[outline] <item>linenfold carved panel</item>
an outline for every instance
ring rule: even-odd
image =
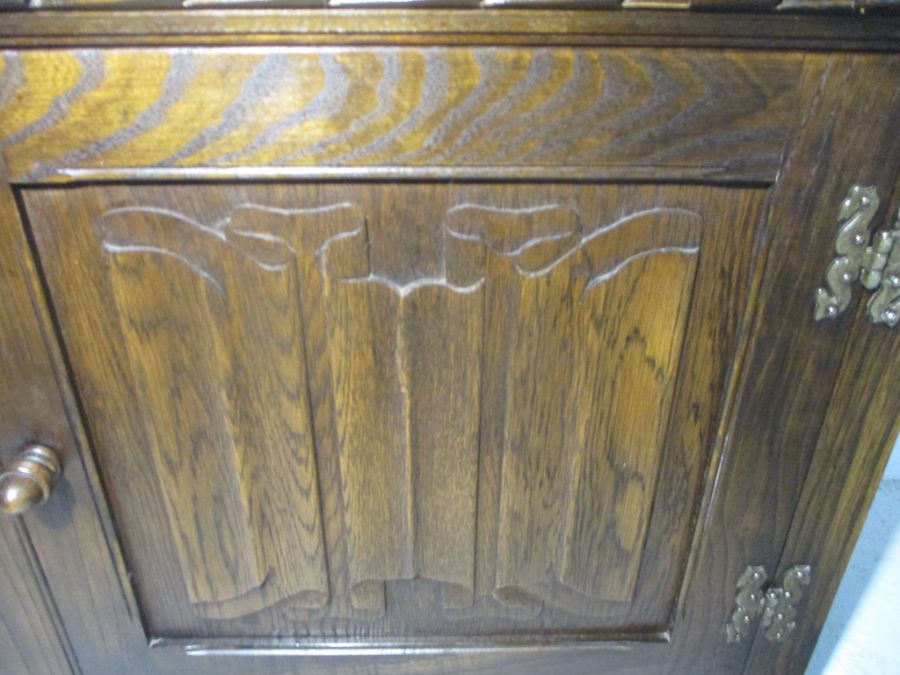
[[[238,603],[241,611],[251,611],[292,596],[303,607],[322,607],[330,600],[308,392],[301,311],[306,278],[315,278],[313,256],[298,256],[297,249],[266,226],[266,219],[300,221],[311,214],[250,205],[238,208],[224,221],[207,226],[171,211],[133,207],[108,211],[94,225],[110,260],[110,282],[138,395],[164,392],[169,395],[140,401],[147,418],[147,429],[189,596],[193,603]]]
[[[658,210],[633,213],[587,234],[577,231],[571,243],[553,238],[526,242],[516,239],[516,227],[483,208],[457,209],[451,222],[455,231],[478,226],[484,241],[494,241],[502,256],[491,258],[486,312],[507,347],[486,364],[491,391],[484,400],[501,402],[502,435],[490,441],[502,452],[494,597],[509,604],[546,600],[572,611],[590,613],[590,599],[629,601],[634,589],[667,415],[668,403],[680,350],[699,237],[697,213],[666,213],[676,219],[661,232]],[[637,427],[628,426],[633,417],[616,410],[638,405],[645,412]]]
[[[242,616],[283,601],[307,610],[375,618],[386,611],[386,582],[422,579],[440,584],[440,611],[449,617],[480,616],[502,606],[534,617],[546,603],[571,614],[591,616],[599,603],[631,602],[637,583],[697,263],[702,218],[692,210],[662,207],[627,212],[611,222],[585,224],[575,204],[549,202],[518,209],[460,200],[445,207],[430,273],[397,275],[379,261],[369,216],[357,203],[331,202],[296,210],[244,202],[213,224],[158,207],[128,206],[108,210],[92,224],[105,258],[137,403],[144,411],[147,436],[189,600],[198,612],[211,616]],[[340,475],[340,513],[326,513],[320,494],[316,440],[333,433]],[[322,339],[331,374],[324,394],[310,379],[313,334]],[[312,411],[323,394],[334,400],[333,428],[318,428]],[[328,551],[325,520],[339,518],[346,555]]]
[[[296,182],[114,184],[24,188],[21,197],[100,475],[149,636],[323,638],[339,641],[465,639],[491,635],[577,634],[664,630],[679,599],[718,432],[752,272],[752,246],[767,194],[763,189],[696,185],[558,182],[300,181]]]
[[[371,609],[383,602],[380,581],[420,576],[445,583],[443,597],[446,608],[465,608],[473,603],[480,415],[499,415],[506,421],[501,442],[503,455],[494,597],[507,604],[532,604],[548,598],[577,611],[578,596],[629,601],[635,581],[671,383],[680,348],[686,302],[699,240],[696,213],[680,213],[685,222],[660,237],[656,210],[632,214],[588,234],[564,227],[578,222],[575,213],[553,204],[522,211],[459,203],[448,211],[445,231],[443,276],[399,284],[373,273],[365,255],[368,247],[364,229],[339,240],[341,263],[325,254],[329,326],[355,605]],[[640,429],[617,429],[614,405],[640,397],[648,415]],[[645,296],[646,304],[603,291],[602,284],[644,262],[629,278],[632,293]],[[509,350],[486,356],[485,327]],[[484,404],[482,382],[496,392],[497,407]],[[639,328],[645,321],[666,327],[647,336]],[[647,365],[641,378],[641,368],[616,362],[635,359]],[[636,447],[641,449],[637,467],[626,466]],[[636,329],[621,335],[619,324],[632,321]],[[676,253],[676,259],[641,260]],[[617,382],[618,373],[629,373],[628,382]],[[595,324],[604,315],[612,325]],[[535,226],[548,228],[535,237]]]

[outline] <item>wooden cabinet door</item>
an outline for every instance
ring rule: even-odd
[[[104,186],[26,191],[24,199],[66,343],[145,619],[155,635],[241,636],[302,635],[360,640],[479,641],[488,633],[569,639],[588,630],[631,632],[660,639],[683,581],[695,518],[749,288],[764,191],[743,188],[632,185],[294,183],[273,185]]]
[[[524,70],[519,89],[503,89],[516,54],[473,49],[498,103],[456,102],[436,132],[448,146],[420,148],[440,171],[402,167],[429,110],[414,110],[376,140],[362,138],[376,118],[346,122],[341,104],[295,92],[271,127],[244,130],[236,150],[228,126],[261,121],[263,108],[232,112],[194,136],[185,117],[177,147],[154,149],[144,137],[197,103],[185,82],[160,95],[169,115],[150,125],[158,111],[85,150],[29,162],[91,132],[80,116],[44,146],[20,137],[6,153],[13,173],[21,172],[17,202],[63,354],[73,421],[97,465],[115,531],[110,550],[122,552],[126,612],[97,617],[114,640],[105,665],[113,673],[122,659],[147,672],[584,672],[701,673],[742,672],[756,627],[726,640],[738,577],[748,564],[776,567],[818,436],[854,312],[824,323],[814,321],[813,296],[831,258],[839,208],[852,184],[871,185],[889,205],[900,149],[889,124],[892,102],[847,82],[863,75],[897,83],[897,58],[849,56],[687,53],[667,62],[651,51],[606,50],[590,51],[546,52],[588,81],[595,67],[613,87],[579,98],[581,89],[557,81],[544,106],[522,101],[543,95]],[[386,71],[373,96],[397,85],[388,71],[408,57],[374,52],[321,56],[324,72],[365,100],[376,60]],[[281,164],[348,144],[339,167],[391,162],[404,181],[373,180],[362,167],[340,182],[313,166],[302,180],[261,158],[278,142]],[[198,155],[207,166],[239,157],[268,182],[150,181],[155,166],[173,167]],[[741,109],[690,93],[699,72],[726,74],[744,87]],[[137,169],[114,181],[48,186],[55,162],[77,177],[106,175],[104,152]],[[425,68],[465,69],[465,50],[423,50]],[[163,71],[197,83],[222,64],[201,50],[191,69]],[[300,53],[283,55],[282,78],[313,78]],[[104,95],[120,86],[114,54],[93,86]],[[317,125],[324,118],[330,140],[284,155]],[[494,171],[486,149],[497,134],[533,142],[495,148]],[[568,127],[547,115],[554,105],[573,109]],[[490,116],[497,105],[508,111],[508,127]],[[680,134],[657,114],[682,117]],[[53,120],[28,132],[38,136],[62,123]],[[237,51],[217,55],[249,69]],[[637,101],[620,98],[643,82]],[[559,144],[584,151],[566,158]],[[574,135],[597,131],[577,147]],[[633,116],[626,127],[617,104]]]

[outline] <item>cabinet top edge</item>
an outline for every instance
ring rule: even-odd
[[[107,9],[76,10],[66,9],[14,11],[0,13],[0,47],[126,46],[137,45],[304,44],[433,44],[536,45],[714,47],[783,50],[867,51],[900,51],[900,16],[820,15],[656,11],[604,11],[525,9],[412,9],[202,9],[111,10]]]

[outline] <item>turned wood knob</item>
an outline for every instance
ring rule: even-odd
[[[45,446],[35,444],[27,447],[15,458],[0,468],[0,510],[7,514],[19,514],[44,501],[49,497],[61,472],[61,465],[57,452]]]

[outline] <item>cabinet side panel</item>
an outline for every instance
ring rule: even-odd
[[[750,650],[749,640],[730,645],[720,638],[733,609],[733,592],[723,595],[719,589],[732,588],[747,564],[764,565],[771,573],[777,566],[811,463],[855,319],[855,308],[864,295],[860,287],[848,311],[832,321],[815,320],[815,289],[820,286],[833,256],[841,206],[853,184],[876,187],[881,195],[890,194],[900,160],[900,138],[890,123],[896,116],[896,89],[900,72],[900,58],[893,56],[808,54],[806,58],[798,131],[787,149],[782,173],[773,187],[763,246],[767,256],[733,420],[725,430],[724,452],[715,466],[714,489],[700,519],[708,539],[697,549],[696,566],[687,581],[684,608],[672,633],[685,644],[676,667],[699,674],[743,667]],[[817,513],[828,513],[834,505],[822,503]]]
[[[835,595],[900,430],[900,339],[896,329],[870,323],[865,303],[860,303],[821,430],[777,570],[778,579],[794,564],[811,564],[812,582],[798,617],[799,630],[778,648],[767,641],[761,632],[757,633],[746,672],[792,673],[810,657]],[[888,202],[894,210],[900,197],[900,185],[898,181]],[[888,211],[883,216],[888,219],[895,214]]]

